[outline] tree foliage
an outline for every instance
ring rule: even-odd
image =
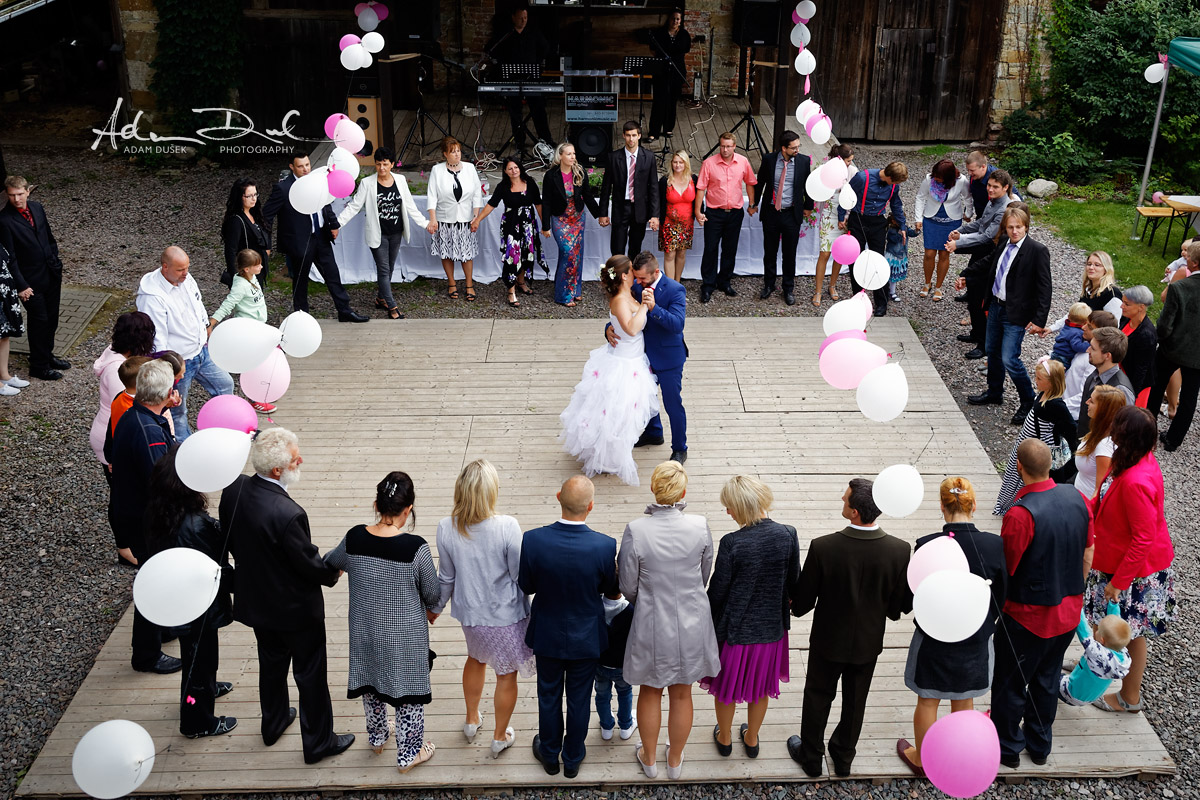
[[[178,130],[195,130],[200,124],[191,109],[228,107],[233,91],[240,87],[243,43],[241,0],[154,0],[158,16],[158,34],[157,51],[151,65],[154,71],[151,87],[160,105],[168,111],[171,124]]]

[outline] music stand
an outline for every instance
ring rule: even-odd
[[[764,158],[771,150],[766,144],[759,128],[753,112],[753,104],[750,98],[753,94],[753,69],[750,69],[749,88],[746,111],[730,132],[735,133],[744,125],[748,126],[747,143],[744,149],[749,153],[752,144]],[[705,154],[704,158],[711,156],[719,147],[719,141]]]
[[[635,56],[626,56],[623,60],[623,72],[630,74],[636,74],[638,78],[639,108],[639,129],[643,126],[644,110],[644,100],[643,79],[646,68],[655,68],[655,64],[662,60],[653,57]]]
[[[542,82],[542,65],[533,63],[504,63],[500,65],[501,82],[518,84],[517,94],[524,99],[523,84]],[[528,109],[520,123],[530,140],[536,144],[540,139],[536,132],[530,129],[529,124],[532,118],[532,109]],[[497,153],[497,157],[504,154],[510,146],[515,146],[515,134],[511,134]]]
[[[445,136],[449,135],[446,129],[442,127],[436,118],[426,112],[424,105],[424,93],[421,87],[422,83],[427,77],[422,57],[418,54],[404,54],[417,59],[418,77],[417,75],[418,103],[415,117],[408,131],[403,144],[397,154],[398,161],[402,161],[403,155],[411,144],[414,144],[413,139],[419,130],[420,139],[415,143],[419,152],[419,160],[424,154],[425,150],[437,143],[426,139],[425,126],[426,119]]]

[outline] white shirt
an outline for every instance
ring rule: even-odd
[[[586,521],[580,521],[570,520],[563,518],[561,518],[557,521],[561,524],[582,526],[586,525]]]
[[[1006,284],[1008,273],[1019,252],[1020,248],[1027,237],[1023,237],[1016,243],[1009,242],[1000,256],[996,280],[999,285],[999,291],[993,293],[1001,302],[1006,302]],[[998,271],[1002,268],[1003,272]]]
[[[1075,463],[1078,470],[1074,483],[1075,487],[1089,499],[1093,497],[1096,490],[1097,468],[1097,457],[1104,457],[1111,458],[1116,449],[1111,437],[1106,437],[1098,443],[1096,448],[1090,456],[1075,455]]]
[[[173,350],[187,361],[199,354],[207,341],[208,316],[196,281],[189,275],[177,286],[170,283],[158,269],[143,276],[136,301],[137,309],[150,316],[155,326],[154,348],[159,351]]]
[[[632,202],[634,198],[631,189],[631,184],[629,178],[630,175],[635,175],[636,169],[636,163],[638,152],[637,148],[630,152],[626,147],[625,154],[627,167],[627,171],[625,191],[625,200]]]
[[[871,531],[879,530],[879,524],[873,524],[868,526],[858,525],[851,523],[847,526],[856,530]]]
[[[258,477],[265,481],[276,485],[283,489],[286,493],[288,491],[287,486],[281,481],[272,477],[259,474]]]

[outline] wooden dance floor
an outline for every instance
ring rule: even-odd
[[[324,324],[325,344],[312,358],[293,361],[292,387],[273,419],[298,433],[305,462],[294,496],[308,510],[316,543],[325,552],[354,524],[372,521],[373,486],[390,470],[405,469],[416,481],[418,530],[432,545],[437,521],[449,512],[455,478],[464,462],[486,456],[501,473],[500,509],[528,529],[557,519],[556,489],[578,466],[557,446],[558,413],[566,404],[589,350],[601,344],[601,321],[422,320],[397,322],[374,320],[365,325]],[[914,462],[925,477],[925,499],[919,511],[907,519],[880,518],[884,529],[909,541],[942,527],[935,489],[946,474],[968,475],[979,489],[980,527],[1000,530],[988,513],[1001,481],[905,319],[874,319],[868,338],[902,357],[911,392],[907,411],[891,424],[870,423],[857,410],[854,394],[828,388],[818,373],[816,351],[822,339],[820,320],[704,318],[688,322],[684,397],[689,419],[689,511],[705,514],[717,537],[736,528],[719,503],[719,488],[733,473],[754,473],[772,487],[777,500],[772,518],[798,527],[804,549],[812,538],[843,528],[840,498],[849,477],[872,476],[893,463]],[[547,776],[529,752],[537,725],[535,681],[522,678],[515,717],[516,745],[497,760],[490,759],[488,728],[470,745],[463,739],[460,670],[466,653],[460,627],[446,613],[432,629],[434,702],[427,707],[427,735],[439,747],[431,763],[399,776],[392,746],[378,757],[367,747],[361,703],[344,699],[348,664],[346,581],[326,592],[330,675],[337,731],[359,736],[351,751],[311,767],[303,765],[298,724],[269,749],[260,740],[255,646],[251,631],[237,624],[221,631],[221,679],[234,681],[235,692],[218,702],[218,713],[237,716],[241,724],[231,735],[192,741],[178,735],[178,677],[135,673],[129,668],[130,610],[116,630],[18,791],[23,797],[79,794],[71,776],[71,753],[82,734],[103,720],[135,720],[150,732],[159,754],[140,792],[164,795],[366,789],[381,787],[609,786],[648,783],[634,761],[633,740],[603,742],[593,717],[586,759],[576,780]],[[1000,768],[1004,776],[1153,776],[1177,769],[1143,714],[1104,714],[1096,709],[1060,706],[1052,756],[1042,768],[1025,758],[1016,773]],[[733,758],[720,758],[711,743],[714,709],[708,694],[695,689],[695,725],[685,756],[683,782],[806,781],[784,744],[799,729],[810,621],[794,620],[790,642],[791,681],[768,710],[759,759],[747,760],[735,741]],[[893,751],[897,737],[910,737],[914,697],[902,679],[912,620],[889,623],[852,777],[882,781],[911,777]],[[596,508],[588,524],[617,538],[652,498],[646,485],[653,466],[670,455],[667,446],[636,451],[643,485],[629,488],[608,475],[597,478]],[[482,708],[492,722],[490,679]]]

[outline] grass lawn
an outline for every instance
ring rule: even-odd
[[[1101,250],[1108,252],[1113,258],[1118,281],[1121,286],[1145,285],[1158,297],[1162,287],[1160,283],[1166,264],[1178,257],[1180,233],[1177,226],[1173,231],[1166,259],[1162,255],[1162,243],[1167,229],[1160,229],[1152,246],[1147,246],[1145,240],[1132,240],[1130,236],[1135,212],[1131,204],[1102,201],[1087,201],[1082,203],[1070,198],[1055,198],[1043,207],[1033,207],[1034,216],[1039,222],[1054,227],[1064,239],[1086,251]],[[1162,303],[1157,301],[1149,314],[1156,318]]]

